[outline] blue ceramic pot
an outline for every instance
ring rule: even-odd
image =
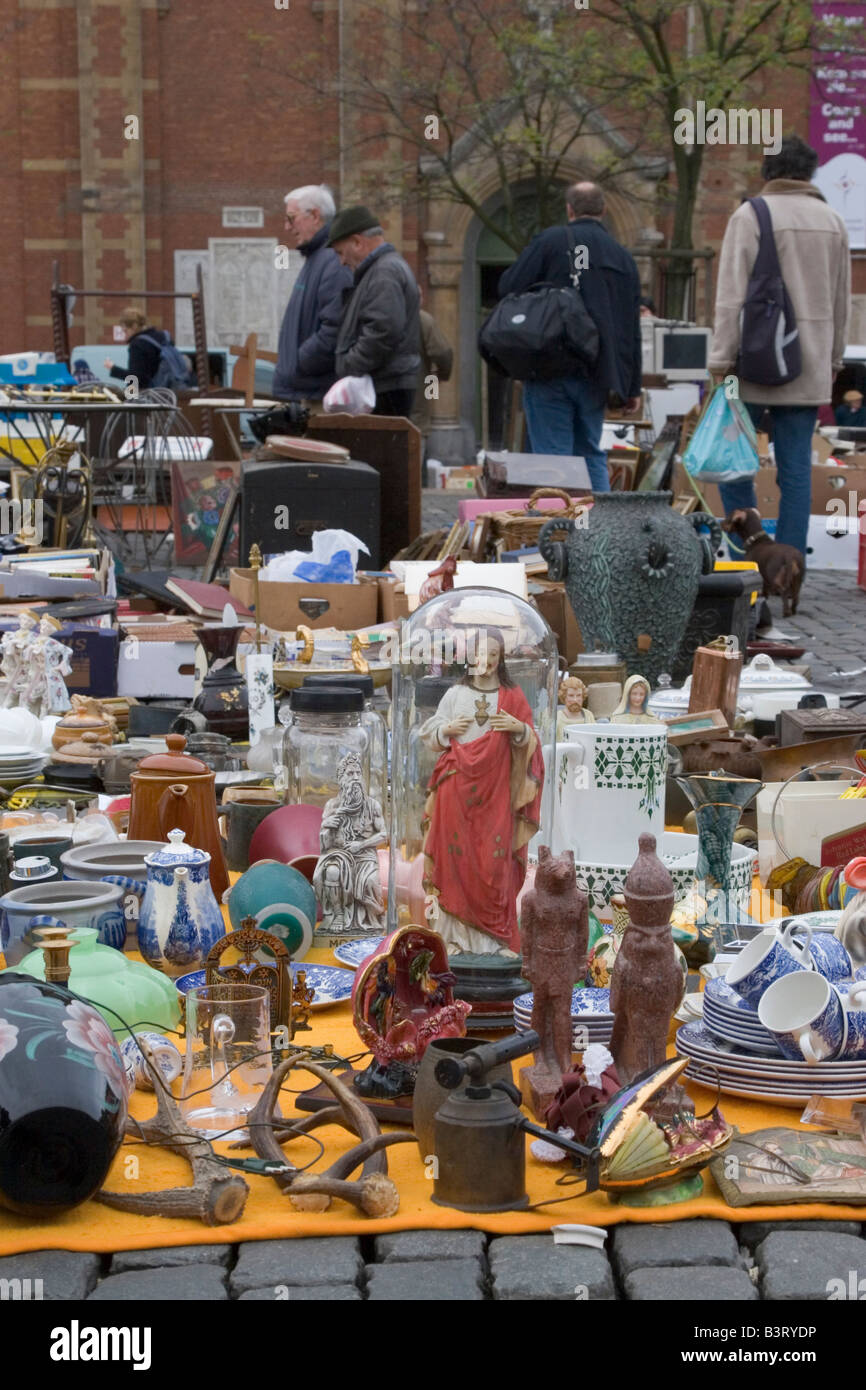
[[[48,918],[59,919],[69,928],[88,928],[97,930],[99,944],[123,950],[126,937],[126,923],[121,904],[123,889],[116,883],[61,881],[34,883],[14,888],[0,899],[0,943],[8,966],[15,966],[32,947],[26,938],[32,927],[54,924]]]
[[[0,972],[0,1205],[27,1216],[53,1217],[89,1199],[102,1187],[122,1139],[127,1116],[128,1083],[115,1038],[99,1013],[65,988],[10,971]]]

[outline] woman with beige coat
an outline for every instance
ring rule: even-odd
[[[811,501],[812,440],[819,406],[830,401],[834,377],[841,366],[847,340],[850,306],[850,256],[846,225],[811,182],[817,163],[816,152],[797,136],[785,137],[778,154],[765,156],[761,170],[765,183],[760,193],[769,210],[782,276],[794,309],[802,350],[802,371],[783,386],[767,387],[739,379],[739,393],[757,426],[766,410],[770,414],[778,483],[781,491],[776,540],[796,546],[805,556]],[[709,366],[716,380],[736,372],[740,345],[740,316],[759,245],[758,222],[752,207],[746,202],[730,218],[723,241],[718,272],[713,343]],[[726,515],[737,509],[758,506],[752,481],[723,484],[720,488]]]

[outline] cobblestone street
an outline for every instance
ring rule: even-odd
[[[851,1221],[747,1222],[734,1226],[716,1220],[693,1220],[663,1224],[621,1225],[609,1231],[605,1251],[555,1244],[548,1234],[489,1238],[479,1231],[421,1230],[366,1238],[336,1237],[166,1248],[117,1253],[112,1258],[58,1250],[0,1258],[0,1280],[41,1280],[44,1300],[143,1301],[703,1301],[709,1302],[826,1301],[833,1281],[866,1278],[866,1240],[860,1223]]]

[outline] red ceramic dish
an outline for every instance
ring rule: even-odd
[[[323,812],[321,807],[303,804],[277,807],[263,819],[251,838],[249,856],[251,865],[263,859],[274,859],[286,864],[303,856],[320,856],[320,830]]]

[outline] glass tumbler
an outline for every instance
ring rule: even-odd
[[[181,1109],[189,1125],[207,1132],[209,1138],[237,1138],[243,1135],[245,1118],[258,1100],[272,1073],[269,993],[264,987],[227,983],[217,983],[188,990],[186,997],[186,1049],[181,1096]]]

